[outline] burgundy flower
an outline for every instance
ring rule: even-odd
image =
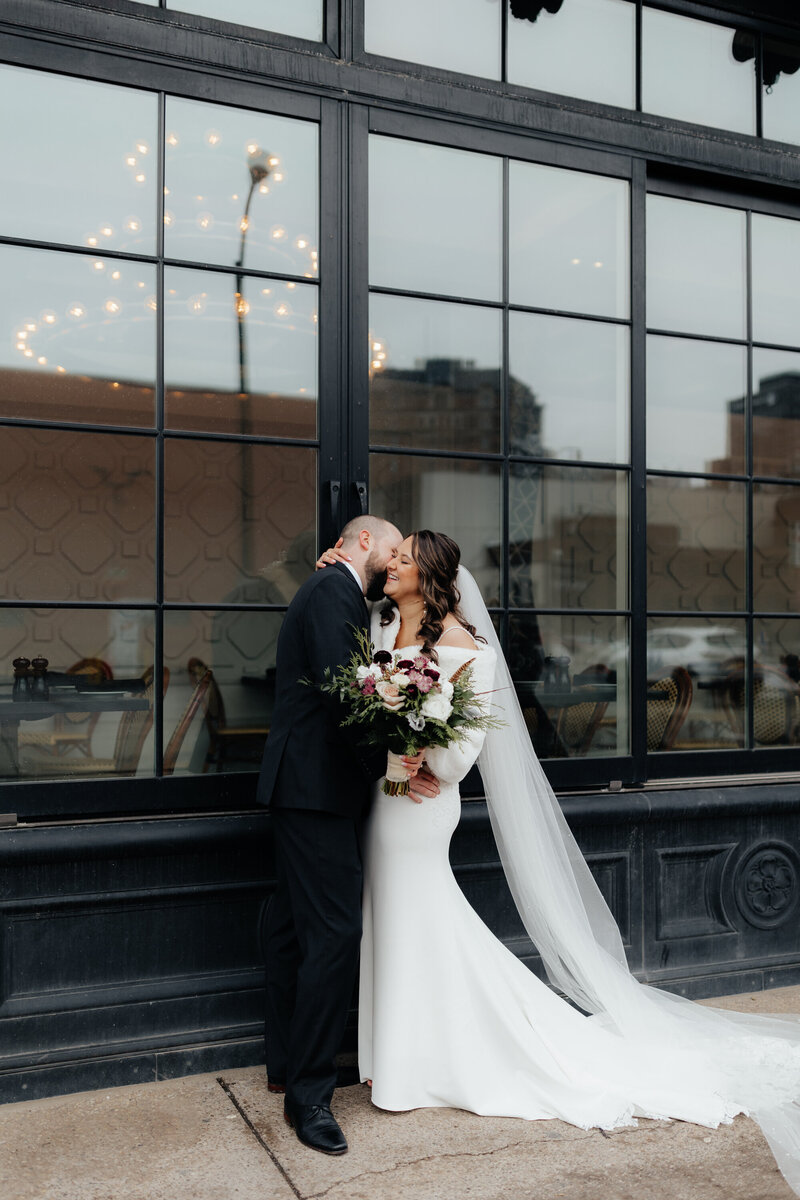
[[[409,671],[413,669],[415,665],[414,661],[408,659],[404,659],[397,662],[397,669],[405,671]]]
[[[408,697],[416,697],[420,689],[414,684],[412,683],[407,686],[405,690]]]
[[[376,664],[382,665],[392,661],[392,656],[388,651],[380,650],[375,653],[373,657],[373,662]]]
[[[434,682],[436,682],[440,677],[440,672],[432,668],[426,668],[422,673]]]
[[[361,685],[362,694],[367,695],[374,694],[376,689],[376,682],[374,678],[370,676],[366,677]]]

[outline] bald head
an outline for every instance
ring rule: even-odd
[[[402,541],[402,534],[393,524],[381,518],[370,515],[364,515],[348,523],[341,532],[342,550],[350,556],[351,564],[360,576],[365,594],[370,601],[382,598],[388,564],[394,551]]]

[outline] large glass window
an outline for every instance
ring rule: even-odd
[[[562,758],[628,753],[628,451],[630,351],[628,320],[629,228],[628,184],[622,180],[516,161],[505,164],[500,157],[376,136],[370,138],[370,374],[371,507],[407,532],[426,526],[453,535],[507,637],[509,652],[531,735],[541,755]]]
[[[465,74],[497,79],[501,78],[501,8],[504,0],[439,0],[433,5],[424,0],[405,0],[400,6],[392,0],[364,0],[365,48],[368,53],[418,63],[431,65]]]
[[[291,0],[291,4],[283,0],[167,0],[167,8],[196,14],[295,37],[318,41],[323,38],[323,0]],[[158,0],[146,0],[146,2],[158,2]]]
[[[0,635],[5,651],[0,679],[0,778],[30,780],[254,770],[268,729],[274,690],[275,643],[284,610],[316,559],[319,263],[317,126],[313,122],[165,96],[163,138],[159,142],[156,94],[3,66],[0,91],[27,122],[7,122],[2,137],[7,170],[0,199],[0,373],[0,564]]]
[[[671,197],[649,196],[647,205],[648,239],[647,313],[649,325],[693,336],[650,335],[647,344],[647,537],[648,559],[647,725],[649,751],[749,748],[760,750],[800,743],[800,694],[793,623],[785,618],[797,612],[800,515],[800,453],[795,445],[800,348],[792,265],[797,255],[799,222],[712,203],[699,204]],[[784,343],[790,350],[757,343]]]

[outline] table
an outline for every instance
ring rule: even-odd
[[[147,710],[150,706],[147,697],[126,692],[99,691],[95,693],[88,691],[78,691],[74,686],[68,690],[54,691],[48,698],[14,699],[10,688],[0,690],[0,777],[19,777],[18,730],[20,722],[41,720],[65,713],[95,713],[137,711]]]

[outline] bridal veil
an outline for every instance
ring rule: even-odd
[[[618,927],[571,832],[532,747],[505,658],[475,579],[461,566],[457,579],[462,614],[495,651],[497,660],[493,706],[503,725],[488,732],[478,763],[483,781],[491,823],[508,885],[523,924],[540,955],[551,983],[588,1015],[621,1038],[645,1072],[660,1075],[659,1088],[675,1094],[675,1114],[697,1111],[697,1123],[715,1125],[743,1111],[757,1120],[790,1186],[800,1195],[800,1018],[750,1015],[709,1008],[639,983],[629,971]],[[706,1101],[691,1107],[700,1094]]]

